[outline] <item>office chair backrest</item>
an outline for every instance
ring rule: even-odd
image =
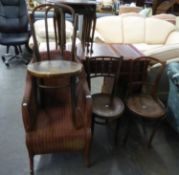
[[[0,32],[3,33],[10,33],[23,32],[27,32],[28,28],[28,21],[27,8],[25,0],[0,0]]]

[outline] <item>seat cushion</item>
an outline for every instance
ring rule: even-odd
[[[164,44],[167,39],[167,38],[171,32],[175,30],[175,25],[171,24],[171,23],[164,20],[153,18],[146,18],[145,23],[145,43],[152,44]]]
[[[39,45],[39,50],[40,52],[47,51],[47,46],[46,42],[41,42]],[[50,49],[51,50],[56,50],[56,45],[54,41],[52,41],[49,43]],[[67,50],[71,50],[72,42],[70,39],[68,40],[67,41],[66,46]],[[76,46],[80,45],[81,43],[81,42],[77,37],[76,39]],[[32,43],[29,42],[31,47],[33,47],[33,41],[31,40]]]
[[[144,43],[145,39],[145,18],[138,16],[130,17],[132,16],[127,16],[124,18],[122,18],[122,26],[119,27],[122,27],[123,35],[123,43]]]
[[[152,16],[151,17],[165,20],[169,22],[170,22],[175,25],[176,23],[176,16],[172,14],[171,14],[161,13],[163,14],[159,14]]]
[[[118,16],[105,16],[107,17],[102,17],[97,19],[96,27],[96,31],[102,36],[104,41],[107,43],[122,43],[123,41],[123,36],[121,24],[122,23],[122,19]],[[110,27],[113,26],[115,27]]]
[[[152,49],[157,49],[163,46],[163,44],[153,44],[139,43],[133,43],[135,44],[131,44],[138,49],[136,50],[138,50],[143,53],[145,53],[145,51],[148,51]]]
[[[37,20],[34,24],[35,29],[38,42],[46,42],[45,25],[45,21],[43,20]],[[47,20],[49,32],[49,39],[53,41],[55,37],[54,32],[54,27],[53,18],[50,18]],[[71,38],[71,37],[73,33],[73,28],[72,23],[66,20],[66,37],[67,39]]]
[[[169,45],[164,45],[160,47],[158,47],[144,51],[143,54],[147,56],[151,56],[161,60],[161,61],[165,61],[175,58],[179,57],[179,44],[167,44]]]
[[[11,34],[7,33],[9,34],[1,33],[0,36],[0,44],[5,45],[19,45],[27,43],[29,38],[29,34],[28,32],[26,33],[21,33]]]

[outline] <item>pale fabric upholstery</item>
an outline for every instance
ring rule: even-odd
[[[168,37],[166,41],[166,44],[179,44],[179,32],[177,31],[175,31],[171,33]]]
[[[39,44],[42,43],[46,42],[45,33],[45,21],[43,20],[37,20],[34,24],[35,29],[36,33],[37,40]],[[48,19],[49,39],[49,40],[53,42],[55,38],[54,33],[54,27],[53,20],[54,19],[50,18]],[[71,38],[73,31],[73,27],[72,23],[66,20],[66,34],[67,42],[71,42]],[[33,48],[33,42],[32,35],[29,40],[29,47],[32,48]]]
[[[137,18],[137,15],[134,16],[130,15],[119,15],[114,19],[105,17],[97,19],[95,36],[95,41],[109,43],[118,43],[125,44],[130,41],[130,43],[134,45],[137,49],[147,56],[152,56],[157,58],[161,60],[165,60],[168,62],[179,61],[179,31],[176,30],[176,26],[171,23],[161,19],[150,18],[145,18],[143,22],[140,15]],[[166,76],[166,72],[162,76],[161,81],[159,85],[160,92],[159,93],[161,99],[166,100],[168,93],[168,82]],[[150,71],[150,76],[153,77],[159,68],[155,65]],[[140,34],[144,34],[143,40],[141,39],[142,35]],[[107,18],[108,23],[106,22],[106,18]],[[141,26],[144,24],[143,29]],[[136,35],[141,37],[134,36]],[[117,17],[120,19],[116,19]],[[127,20],[127,22],[124,21]],[[109,38],[107,38],[110,37],[110,41]]]
[[[143,53],[146,51],[154,49],[157,49],[163,46],[163,44],[153,44],[139,43],[133,43],[133,47],[134,46]]]
[[[98,37],[99,35],[100,34],[100,35],[103,39],[102,40],[108,43],[122,43],[123,41],[122,27],[120,27],[122,22],[122,19],[117,16],[109,16],[105,17],[102,17],[97,19],[96,31],[99,33],[98,35],[95,35],[95,37]],[[113,26],[115,27],[112,27]]]
[[[176,27],[179,32],[179,16],[177,16],[176,19]]]
[[[119,15],[121,16],[102,17],[97,19],[95,35],[94,40],[95,42],[112,43],[122,43],[126,44],[128,43],[132,44],[140,51],[145,55],[149,56],[153,56],[159,59],[163,60],[167,60],[179,57],[179,31],[176,30],[176,26],[169,22],[164,20],[153,18],[144,18],[140,16],[133,16]]]
[[[45,40],[45,21],[43,20],[38,20],[34,23],[36,34],[36,36],[38,36],[37,40],[40,42],[44,42]],[[54,39],[55,38],[54,33],[54,28],[53,19],[51,18],[48,19],[49,33],[50,39]],[[71,38],[73,31],[73,27],[71,22],[67,21],[66,22],[66,36],[67,38]]]
[[[145,37],[144,38],[145,34],[145,25],[144,27],[145,18],[141,17],[132,17],[132,19],[129,15],[128,17],[122,18],[123,20],[122,21],[123,25],[122,23],[123,37],[123,42],[126,43],[144,43]],[[136,24],[137,22],[137,26]],[[132,32],[131,30],[132,28]]]
[[[46,42],[43,42],[39,43],[39,50],[40,52],[44,52],[47,51],[47,46]],[[66,50],[71,50],[72,42],[71,40],[67,40],[66,46]],[[54,41],[51,41],[49,45],[50,46],[50,50],[56,50],[56,46]],[[81,42],[77,37],[76,40],[76,46],[81,44]]]
[[[164,20],[157,19],[153,18],[146,18],[145,23],[145,42],[149,44],[164,44],[168,36],[171,32],[175,30],[175,26],[172,24]]]
[[[172,24],[176,25],[176,16],[172,14],[171,14],[161,13],[163,14],[159,14],[151,16],[152,18],[156,18],[165,20],[172,23]]]
[[[145,54],[143,55],[150,56],[160,59],[164,61],[178,57],[179,57],[179,45],[177,44],[168,44],[170,45],[165,45],[161,47],[156,48],[148,50],[143,52]]]
[[[94,35],[95,41],[95,43],[106,43],[106,39],[105,41],[104,39],[99,32],[101,31],[97,32],[99,31],[95,31],[95,37]],[[110,43],[110,42],[109,41],[109,43]],[[120,42],[119,41],[119,43],[120,43]]]

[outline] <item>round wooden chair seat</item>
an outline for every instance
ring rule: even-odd
[[[157,102],[152,96],[148,95],[147,95],[141,94],[143,95],[136,95],[128,98],[127,103],[127,107],[134,113],[143,117],[148,118],[159,118],[165,115],[165,111],[166,112],[163,104],[158,98]]]
[[[114,97],[113,101],[113,105],[110,105],[110,96],[111,95],[102,93],[103,94],[96,94],[92,95],[93,107],[93,113],[99,117],[107,119],[114,119],[120,117],[124,110],[124,105],[120,98],[116,97]]]

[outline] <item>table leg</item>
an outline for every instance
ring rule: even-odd
[[[75,76],[71,76],[71,86],[70,84],[71,92],[71,98],[72,112],[72,121],[75,128],[77,127],[76,120],[76,112],[77,98],[76,89],[77,77]]]

